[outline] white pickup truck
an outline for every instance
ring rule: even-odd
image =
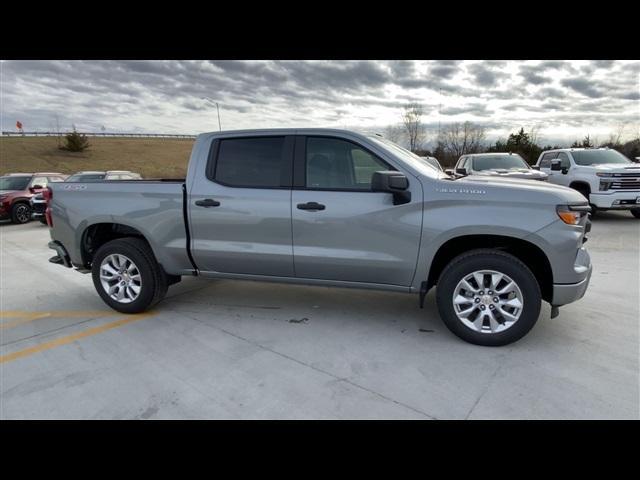
[[[629,210],[635,218],[640,218],[640,164],[633,162],[617,151],[609,148],[567,148],[550,150],[542,153],[537,161],[537,165],[540,170],[549,174],[549,182],[570,187],[580,192],[588,199],[594,213],[598,210]]]

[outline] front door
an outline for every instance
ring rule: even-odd
[[[306,136],[297,139],[294,189],[292,195],[293,240],[295,275],[304,278],[409,286],[413,278],[418,254],[422,221],[422,188],[415,177],[410,177],[411,202],[400,205],[393,205],[393,194],[371,191],[371,177],[374,171],[395,169],[365,148],[349,140],[336,137]]]
[[[293,277],[293,257],[291,227],[291,185],[294,136],[280,136],[244,137],[240,136],[216,140],[212,146],[205,175],[196,176],[188,196],[193,256],[196,264],[203,273],[212,272]]]

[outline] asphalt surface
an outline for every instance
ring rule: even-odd
[[[375,291],[188,278],[170,288],[167,298],[146,315],[126,316],[109,309],[96,294],[90,276],[49,263],[48,230],[38,222],[22,225],[0,224],[0,333],[0,419],[554,419],[640,419],[640,222],[627,213],[603,213],[595,220],[587,243],[595,266],[590,287],[582,300],[562,308],[558,318],[549,319],[550,307],[544,303],[538,324],[520,342],[493,349],[466,344],[450,333],[439,320],[432,290],[420,311],[417,296]]]

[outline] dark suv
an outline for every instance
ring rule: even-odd
[[[49,183],[56,182],[61,182],[65,180],[66,175],[55,172],[39,172],[35,173],[12,173],[0,177],[0,220],[11,219],[13,223],[25,223],[31,220],[32,212],[30,201],[31,197],[45,189]]]

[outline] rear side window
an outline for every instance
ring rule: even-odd
[[[245,138],[225,139],[219,141],[213,179],[217,182],[225,185],[237,187],[272,188],[276,187],[287,186],[287,178],[290,178],[290,162],[285,153],[285,136],[279,137]]]
[[[355,144],[345,140],[335,138],[319,137],[307,137],[306,150],[306,184],[307,188],[347,190],[371,190],[371,179],[374,172],[391,169],[385,163],[364,149]]]

